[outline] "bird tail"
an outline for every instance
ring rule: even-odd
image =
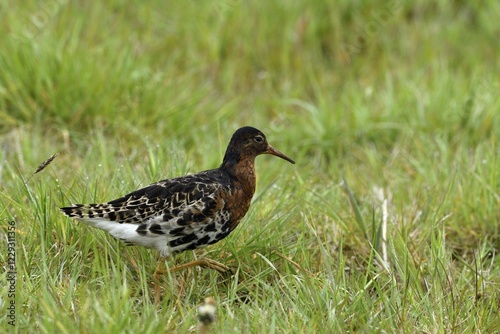
[[[73,204],[72,206],[60,208],[60,211],[67,216],[72,218],[81,219],[104,218],[112,221],[116,219],[114,219],[113,211],[109,206],[109,204]]]
[[[81,219],[85,217],[85,215],[88,215],[88,206],[83,204],[72,204],[72,206],[60,208],[60,211],[67,216],[73,218],[79,218]]]

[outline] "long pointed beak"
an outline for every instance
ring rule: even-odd
[[[295,161],[290,158],[281,152],[270,145],[268,145],[267,150],[263,153],[274,155],[288,161],[293,164],[295,164]]]

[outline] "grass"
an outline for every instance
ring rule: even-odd
[[[50,333],[197,332],[196,308],[207,296],[215,297],[218,318],[212,329],[214,333],[422,332],[427,333],[495,333],[500,327],[499,308],[500,192],[498,90],[498,2],[426,1],[415,3],[270,1],[265,5],[240,1],[182,2],[147,1],[136,5],[117,0],[97,1],[0,1],[0,162],[0,216],[2,229],[0,281],[9,283],[9,222],[15,222],[16,260],[15,327],[9,325],[9,290],[1,289],[1,331]],[[297,161],[296,166],[268,156],[257,158],[258,186],[251,209],[239,227],[224,241],[193,253],[183,253],[171,258],[170,267],[204,255],[231,266],[235,275],[227,278],[208,270],[187,270],[163,279],[161,304],[155,305],[151,276],[157,264],[156,252],[124,245],[104,233],[62,217],[57,208],[73,203],[106,201],[161,179],[218,166],[233,130],[248,124],[265,131],[270,143]],[[48,166],[28,180],[37,167],[54,153],[60,153]]]

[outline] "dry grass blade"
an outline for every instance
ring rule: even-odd
[[[291,264],[296,268],[298,272],[303,272],[311,276],[311,275],[307,270],[303,269],[301,265],[294,261],[289,258],[283,254],[277,251],[274,251],[274,253]]]

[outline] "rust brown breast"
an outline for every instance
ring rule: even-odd
[[[231,214],[231,231],[236,227],[248,211],[255,189],[256,181],[254,163],[254,158],[249,157],[245,159],[241,159],[232,171],[233,176],[235,177],[230,191],[225,199],[227,208]]]

